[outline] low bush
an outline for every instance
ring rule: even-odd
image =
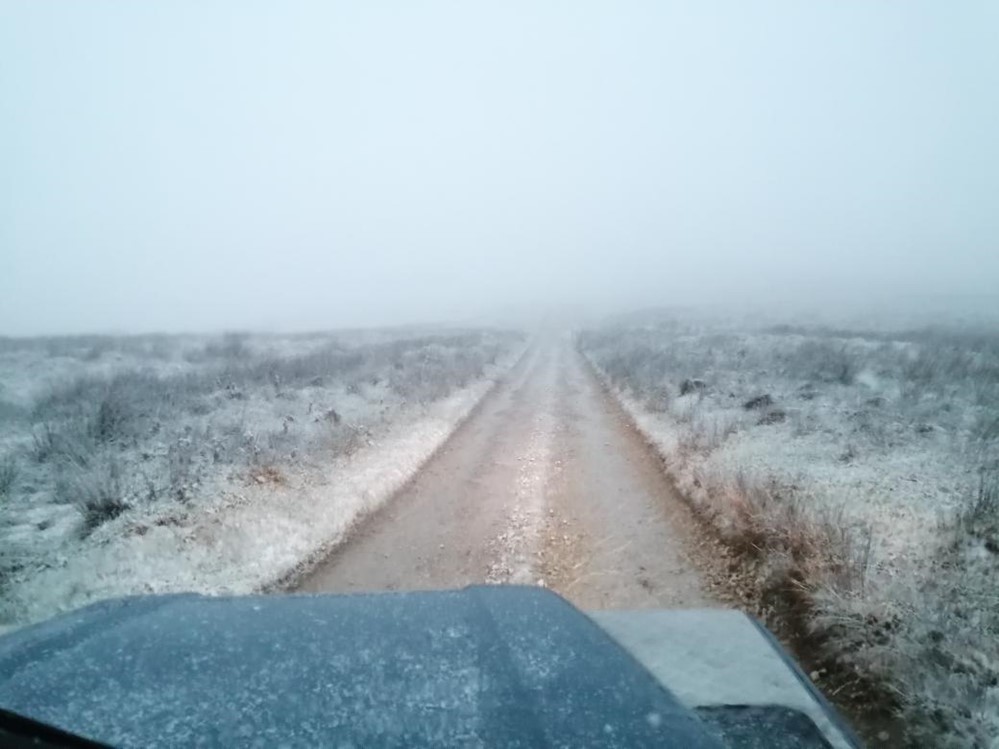
[[[65,467],[57,482],[57,498],[62,502],[75,505],[82,518],[81,534],[85,537],[103,524],[117,517],[130,508],[131,504],[124,498],[120,466],[113,458],[103,458],[86,467],[72,466]]]
[[[86,423],[82,418],[64,420],[60,422],[46,421],[35,427],[32,433],[32,443],[31,454],[36,463],[44,464],[49,463],[56,465],[66,463],[82,466],[88,465],[96,448]]]

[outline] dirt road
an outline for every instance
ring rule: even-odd
[[[336,592],[448,588],[483,582],[545,584],[585,609],[693,606],[714,604],[688,557],[692,519],[665,479],[654,457],[614,403],[607,398],[566,334],[541,339],[406,489],[361,524],[351,538],[299,585],[299,590]]]

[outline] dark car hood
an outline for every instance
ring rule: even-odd
[[[721,747],[697,718],[596,625],[558,596],[538,588],[474,587],[459,591],[338,596],[261,596],[222,598],[182,595],[134,598],[102,603],[0,638],[0,707],[115,746],[396,746],[485,745],[494,746]]]

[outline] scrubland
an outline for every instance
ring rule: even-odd
[[[0,625],[22,624],[101,598],[134,593],[192,590],[204,592],[251,592],[290,578],[342,538],[356,518],[375,507],[411,476],[477,402],[523,342],[519,335],[500,330],[436,330],[351,332],[287,336],[268,335],[89,337],[0,339]]]
[[[744,590],[746,603],[775,626],[798,632],[816,652],[814,675],[825,689],[899,712],[911,743],[922,746],[994,746],[999,732],[999,425],[999,336],[994,327],[944,327],[896,330],[710,322],[662,315],[634,319],[583,332],[579,345],[663,459],[665,468],[685,498],[725,541],[732,554],[732,582]]]

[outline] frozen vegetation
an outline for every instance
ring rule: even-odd
[[[806,629],[828,667],[828,688],[879,694],[902,713],[915,745],[991,747],[999,731],[999,422],[999,337],[994,328],[944,328],[895,331],[696,322],[687,316],[647,316],[583,333],[579,344],[665,461],[666,470],[693,507],[716,528],[741,560],[739,581],[760,613],[773,621]]]
[[[22,624],[101,598],[135,593],[195,590],[206,592],[251,592],[286,581],[339,540],[358,516],[374,507],[409,478],[466,415],[520,348],[520,336],[498,331],[430,330],[275,336],[232,334],[219,337],[169,336],[0,339],[0,625]]]

